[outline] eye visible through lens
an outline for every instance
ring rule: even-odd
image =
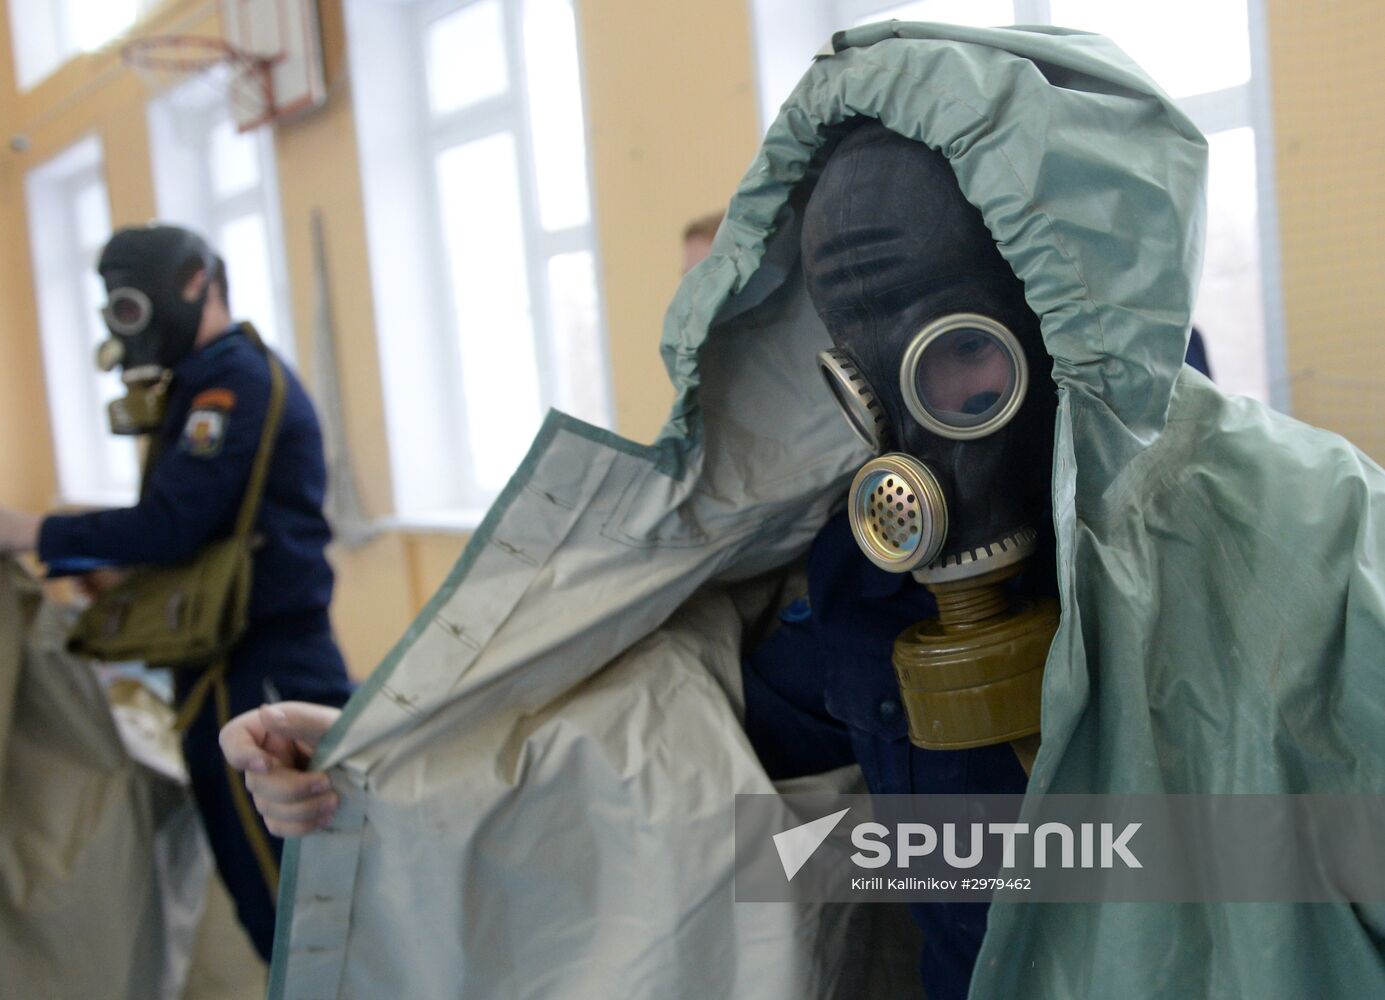
[[[112,314],[118,322],[127,325],[133,325],[141,318],[142,308],[134,299],[126,297],[119,297],[112,302]]]
[[[976,426],[991,418],[1014,395],[1017,379],[1015,358],[1005,345],[988,332],[969,328],[962,328],[943,333],[932,340],[924,350],[917,366],[915,380],[917,395],[923,406],[942,423],[958,427]]]
[[[108,301],[103,310],[103,314],[114,332],[124,335],[134,335],[146,326],[151,316],[152,308],[147,296],[138,290],[130,288],[118,288],[111,291]]]

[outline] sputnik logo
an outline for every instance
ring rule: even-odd
[[[851,809],[849,807],[774,835],[773,839],[787,880],[791,881]]]

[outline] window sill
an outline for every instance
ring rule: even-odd
[[[91,511],[130,507],[136,503],[138,498],[134,491],[113,490],[85,493],[59,494],[50,509],[52,513],[75,514]]]
[[[466,535],[473,533],[480,524],[486,513],[485,509],[459,509],[416,512],[379,519],[376,525],[387,531],[411,534],[433,534]]]

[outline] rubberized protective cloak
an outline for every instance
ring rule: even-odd
[[[661,350],[679,395],[658,442],[645,448],[554,413],[442,589],[357,697],[320,751],[345,798],[333,831],[309,837],[288,852],[272,996],[809,997],[847,993],[852,914],[731,902],[731,793],[770,788],[736,721],[741,643],[770,599],[757,593],[803,553],[867,455],[842,422],[813,365],[827,339],[802,290],[794,201],[832,124],[862,114],[944,152],[1040,317],[1058,394],[1052,490],[1063,618],[1046,668],[1041,749],[1030,792],[1380,792],[1385,755],[1384,474],[1343,440],[1223,393],[1182,365],[1202,247],[1206,142],[1148,78],[1105,39],[1055,30],[970,29],[891,22],[842,33],[789,98],[734,197],[709,259],[685,278],[667,314]],[[1029,906],[996,904],[973,984],[973,997],[1350,997],[1385,994],[1379,907],[1156,904]]]

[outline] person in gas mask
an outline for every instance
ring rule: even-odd
[[[944,156],[871,121],[851,129],[829,156],[806,207],[801,244],[807,291],[835,346],[818,355],[824,377],[854,432],[878,455],[855,476],[845,510],[827,522],[809,553],[807,595],[782,614],[780,627],[745,659],[746,731],[772,778],[787,779],[858,761],[874,793],[1023,793],[1037,730],[1042,664],[1056,624],[1048,485],[1056,397],[1036,318],[976,209],[965,199]],[[986,925],[986,905],[930,903],[910,907],[924,934],[921,975],[930,998],[964,997]],[[929,690],[940,670],[947,678],[947,692]]]
[[[112,337],[99,348],[99,365],[121,369],[129,394],[109,405],[113,433],[150,435],[139,501],[128,508],[38,518],[0,509],[0,547],[8,551],[35,549],[52,574],[102,568],[87,578],[97,591],[119,579],[125,567],[178,564],[190,560],[206,545],[231,535],[252,479],[264,427],[272,409],[276,421],[253,525],[253,566],[246,629],[224,660],[229,712],[241,712],[280,696],[340,706],[352,691],[327,615],[334,577],[323,553],[331,534],[322,511],[326,477],[321,432],[312,406],[301,384],[259,339],[250,325],[230,318],[224,263],[201,237],[181,227],[154,224],[118,230],[104,247],[97,266],[109,296],[103,314]],[[282,845],[243,803],[240,807],[217,747],[217,710],[196,670],[175,670],[175,699],[185,728],[181,739],[192,786],[222,877],[235,900],[239,917],[259,953],[268,960],[273,938],[277,864]]]
[[[1042,665],[1056,625],[1048,484],[1056,397],[1036,318],[975,208],[965,198],[943,156],[872,121],[851,130],[828,159],[806,208],[801,247],[808,292],[835,345],[818,357],[826,381],[818,391],[835,397],[852,428],[879,455],[856,475],[846,509],[821,530],[809,554],[807,596],[784,610],[780,627],[745,659],[747,733],[772,779],[794,778],[857,762],[875,793],[1023,793],[1038,730]],[[930,903],[911,907],[924,935],[920,966],[924,987],[934,1000],[964,997],[986,926],[986,904]],[[275,830],[297,836],[323,824],[316,812],[334,801],[333,792],[291,801],[296,774],[285,770],[249,775]],[[280,738],[295,724],[320,734],[336,713],[285,705]],[[941,694],[928,690],[928,677],[941,658],[945,670],[966,672],[968,686]],[[276,725],[252,713],[234,733],[267,745]],[[956,625],[967,635],[959,656]]]

